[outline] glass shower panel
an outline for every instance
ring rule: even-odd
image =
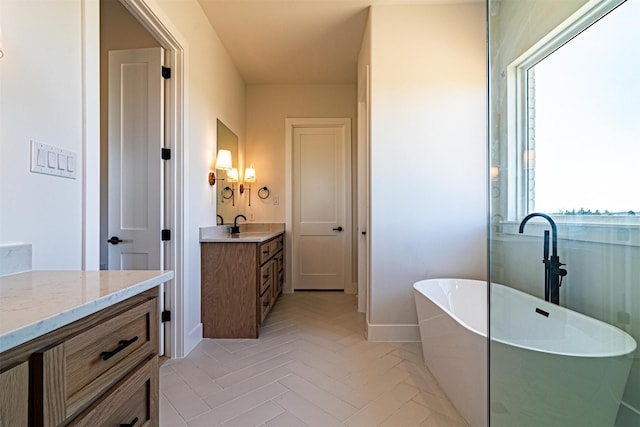
[[[489,28],[489,72],[490,248],[489,373],[489,423],[493,426],[639,426],[640,422],[640,282],[640,124],[640,80],[636,75],[640,65],[640,0],[489,0],[487,12]]]

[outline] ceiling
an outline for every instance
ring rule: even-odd
[[[415,4],[460,2],[460,0],[197,0],[247,84],[339,84],[356,82],[357,59],[367,18],[368,8],[371,4]]]

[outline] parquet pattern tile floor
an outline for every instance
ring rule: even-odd
[[[379,426],[400,427],[422,426],[429,427],[455,427],[467,425],[447,398],[424,365],[420,343],[384,343],[368,342],[364,337],[364,314],[357,313],[355,296],[337,292],[297,292],[282,295],[268,316],[257,340],[204,339],[185,359],[167,361],[160,369],[160,426],[167,427],[234,426],[238,427],[253,426],[286,427],[309,426],[327,427],[338,426],[361,427]]]

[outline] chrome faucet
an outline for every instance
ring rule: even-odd
[[[240,233],[240,229],[238,225],[237,226],[237,221],[239,218],[243,218],[246,222],[247,218],[242,214],[238,214],[234,219],[234,225],[230,228],[231,234],[236,234]]]
[[[552,232],[552,253],[549,259],[549,230],[544,230],[544,245],[543,262],[545,266],[545,300],[559,305],[559,288],[562,282],[562,277],[567,276],[567,270],[560,267],[566,264],[561,263],[557,251],[557,228],[555,223],[551,217],[542,213],[531,213],[524,218],[520,224],[518,233],[523,234],[525,224],[533,217],[541,217],[547,220],[551,226]]]

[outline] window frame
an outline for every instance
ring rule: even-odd
[[[529,193],[531,189],[529,183],[533,181],[535,167],[525,168],[525,154],[530,149],[528,103],[529,94],[528,75],[528,70],[560,48],[622,4],[628,0],[591,0],[546,36],[540,40],[507,67],[507,108],[508,168],[509,173],[507,177],[508,201],[507,218],[511,221],[519,221],[528,214],[532,197]],[[590,223],[579,216],[572,217],[562,216],[562,222],[581,223]],[[627,218],[625,217],[612,217],[604,220],[608,216],[602,215],[604,223],[628,223],[628,221],[617,221],[612,218]],[[559,215],[551,215],[556,219]]]

